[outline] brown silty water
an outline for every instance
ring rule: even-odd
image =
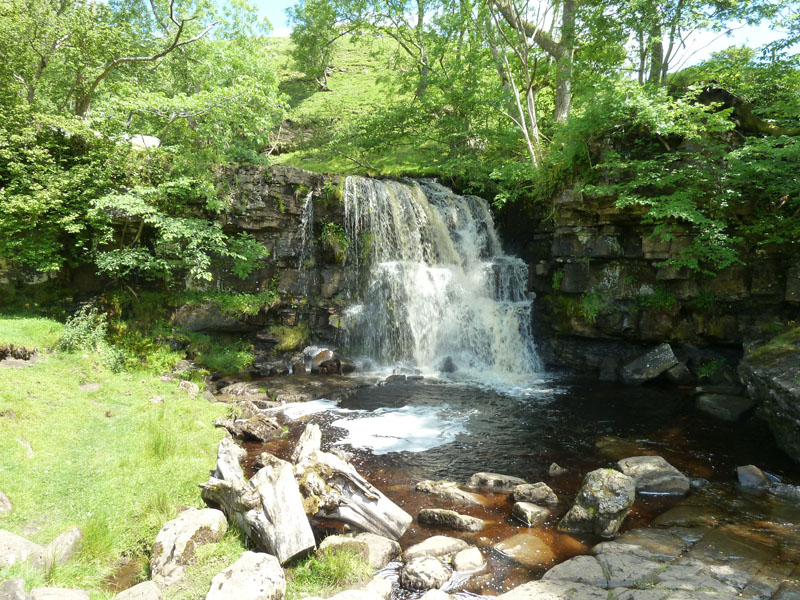
[[[755,531],[775,512],[775,497],[742,496],[735,484],[735,466],[754,463],[786,483],[798,483],[796,466],[776,447],[764,424],[753,417],[739,423],[720,422],[694,410],[689,391],[651,387],[634,388],[563,378],[540,382],[526,397],[514,397],[472,387],[416,382],[363,389],[344,401],[319,405],[320,412],[291,418],[277,414],[289,429],[288,437],[265,444],[247,444],[249,469],[263,450],[286,459],[307,422],[320,424],[323,434],[323,450],[337,446],[353,454],[352,462],[359,472],[416,519],[399,542],[404,549],[436,534],[457,537],[481,548],[489,569],[451,591],[495,595],[542,576],[547,569],[573,556],[585,554],[601,539],[588,535],[570,535],[557,531],[557,523],[569,508],[586,473],[599,467],[613,467],[617,460],[631,456],[659,455],[697,482],[687,498],[639,495],[621,531],[651,526],[654,520],[674,508],[690,504],[693,511],[705,510],[720,522],[752,524]],[[482,493],[484,506],[455,506],[413,488],[422,479],[448,479],[463,483],[478,470],[518,476],[529,482],[545,481],[560,498],[546,523],[531,529],[511,517],[513,502],[509,494]],[[466,533],[420,525],[415,517],[422,508],[447,508],[485,520],[486,526],[479,533]],[[519,533],[533,533],[544,541],[549,551],[538,566],[523,566],[491,547]],[[793,522],[772,525],[797,536],[800,516],[786,500]],[[567,469],[566,475],[552,477],[547,472],[552,461]],[[337,525],[322,522],[332,532]]]

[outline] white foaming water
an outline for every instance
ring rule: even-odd
[[[431,180],[380,180],[351,176],[345,182],[346,222],[357,270],[363,274],[359,296],[365,300],[347,310],[345,326],[348,346],[386,365],[409,364],[430,377],[442,372],[447,356],[458,370],[447,377],[501,387],[524,387],[534,381],[541,370],[530,329],[532,298],[527,292],[527,265],[518,258],[503,254],[487,202],[473,196],[460,196]]]
[[[339,409],[336,402],[328,399],[320,399],[311,401],[290,403],[279,407],[269,409],[265,412],[283,413],[289,419],[296,419],[315,414],[326,412],[351,412],[344,409]]]
[[[397,409],[378,409],[365,416],[346,416],[333,422],[331,426],[344,429],[349,433],[346,437],[337,441],[334,445],[349,445],[355,448],[369,449],[377,455],[393,452],[421,452],[453,442],[457,435],[466,431],[465,424],[469,415],[456,415],[445,405],[441,406],[407,406]]]

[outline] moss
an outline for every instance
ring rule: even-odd
[[[747,357],[748,362],[753,363],[769,363],[789,355],[800,352],[800,327],[797,328],[776,337],[766,344],[749,353]]]
[[[278,338],[279,342],[275,348],[278,351],[286,351],[299,350],[306,344],[310,337],[309,327],[303,323],[293,327],[282,325],[271,326],[269,330],[270,334]]]

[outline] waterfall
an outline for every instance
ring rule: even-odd
[[[521,259],[503,254],[487,202],[474,196],[460,196],[432,180],[381,180],[352,176],[346,179],[344,195],[346,226],[351,242],[350,256],[362,278],[356,303],[346,311],[345,327],[348,346],[385,365],[408,364],[427,374],[455,371],[448,377],[494,383],[511,384],[528,382],[541,369],[530,330],[532,298],[526,291],[528,268]]]

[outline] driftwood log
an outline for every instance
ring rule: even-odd
[[[304,501],[305,510],[308,516],[340,521],[351,525],[356,529],[395,539],[400,538],[411,523],[412,517],[385,496],[361,476],[352,465],[336,455],[321,451],[320,445],[321,437],[319,426],[311,424],[306,427],[291,458],[296,462],[295,472]]]
[[[282,564],[294,556],[315,546],[315,540],[304,507],[291,464],[269,455],[262,456],[263,467],[250,480],[246,482],[240,463],[246,452],[230,438],[224,438],[219,444],[216,468],[207,482],[200,484],[202,498],[208,504],[220,507],[230,520],[239,526],[259,549],[277,557]]]

